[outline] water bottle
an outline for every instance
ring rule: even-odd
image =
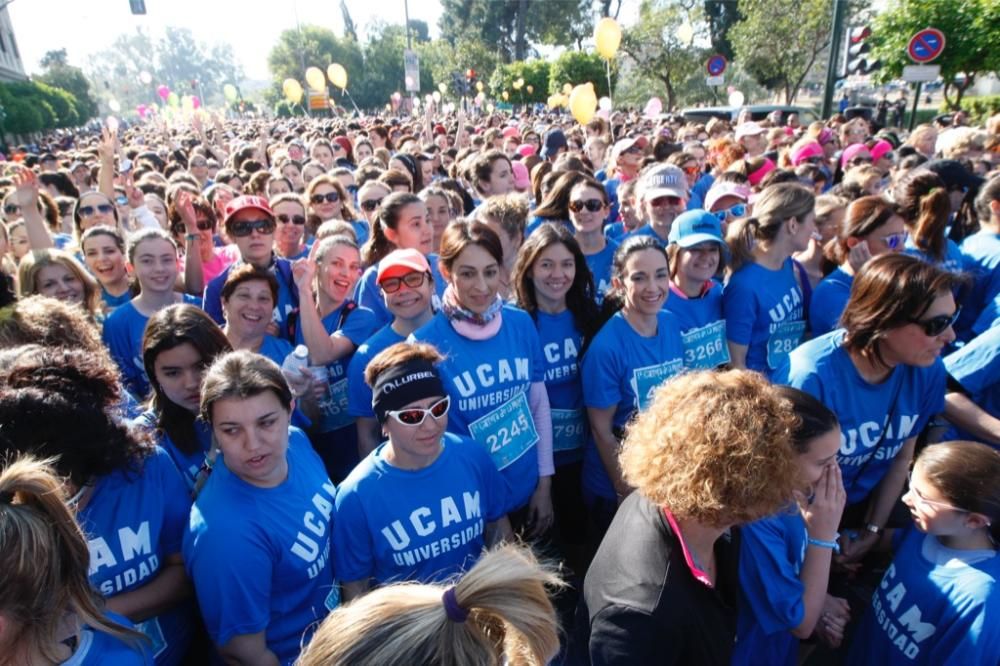
[[[296,346],[292,353],[287,356],[282,364],[281,371],[294,395],[299,396],[303,394],[308,388],[308,380],[302,371],[309,368],[308,348],[301,344]]]

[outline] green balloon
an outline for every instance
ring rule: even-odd
[[[178,108],[180,100],[178,96],[175,92],[172,92],[168,95],[167,102],[170,107]]]

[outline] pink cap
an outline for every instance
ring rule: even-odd
[[[745,185],[726,181],[714,183],[707,193],[704,200],[704,209],[710,211],[717,201],[725,197],[730,196],[734,196],[746,202],[750,199],[751,190]]]
[[[520,133],[517,127],[510,126],[503,129],[502,134],[503,138],[515,137],[519,137]]]
[[[762,134],[767,130],[754,121],[752,121],[741,123],[735,130],[735,137],[737,141],[746,136],[753,136]]]
[[[824,157],[824,151],[821,145],[817,142],[813,141],[803,145],[794,151],[791,158],[794,165],[798,166],[810,158],[815,157]]]
[[[269,205],[267,199],[257,196],[245,195],[234,198],[226,206],[224,212],[224,219],[223,226],[227,225],[233,216],[243,210],[252,209],[260,211],[273,218],[273,212]]]
[[[888,140],[881,139],[876,142],[869,150],[871,154],[873,161],[877,161],[893,150],[892,144]]]
[[[536,150],[534,146],[530,144],[520,144],[517,149],[517,153],[523,157],[527,157],[535,154]]]
[[[765,176],[776,168],[775,162],[765,157],[763,165],[748,176],[749,181],[752,186],[756,186],[763,180]]]
[[[854,158],[865,155],[871,157],[871,154],[868,149],[864,144],[859,143],[857,144],[853,144],[844,149],[841,156],[841,167],[844,168]]]
[[[531,183],[529,173],[526,166],[520,161],[514,160],[511,164],[515,188],[522,191],[531,188]]]
[[[417,249],[398,249],[391,252],[379,262],[376,280],[377,285],[385,279],[391,277],[397,277],[414,272],[423,272],[430,273],[431,270],[426,258]]]

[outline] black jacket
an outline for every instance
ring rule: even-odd
[[[589,620],[589,656],[593,666],[617,664],[641,665],[688,664],[728,666],[735,638],[738,588],[738,532],[732,530],[717,541],[715,548],[717,568],[715,589],[696,579],[687,563],[680,542],[661,508],[636,492],[631,494],[620,507],[586,576],[580,619]]]

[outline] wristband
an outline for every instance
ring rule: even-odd
[[[184,235],[185,241],[190,242],[197,241],[199,237],[198,234],[190,233]]]
[[[835,535],[834,540],[828,541],[812,538],[813,537],[808,538],[808,544],[819,547],[831,549],[835,553],[840,553],[840,545],[836,539],[840,536],[839,533]]]
[[[867,523],[865,526],[865,530],[871,533],[876,535],[880,535],[884,532],[884,528],[880,527],[873,523]]]

